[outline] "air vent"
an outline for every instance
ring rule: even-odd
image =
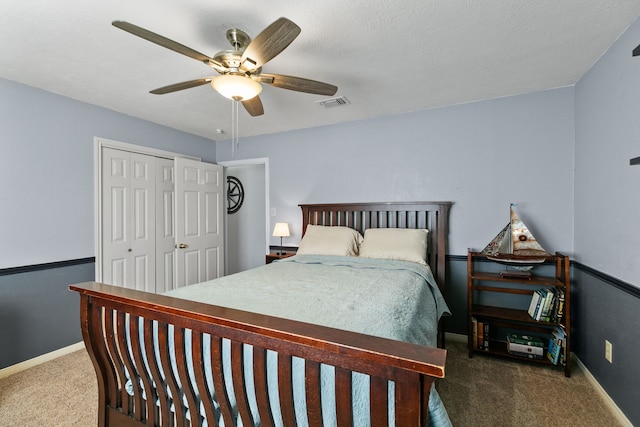
[[[346,97],[342,96],[339,97],[331,98],[319,101],[315,101],[319,104],[325,108],[330,108],[337,107],[350,104],[350,102]]]

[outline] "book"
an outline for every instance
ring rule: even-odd
[[[477,324],[477,348],[481,350],[482,349],[484,349],[484,325],[482,321],[478,321]]]
[[[545,302],[547,295],[544,289],[541,289],[537,291],[540,295],[540,303],[537,308],[534,319],[535,320],[539,321],[541,317],[545,303]]]
[[[552,303],[554,298],[554,294],[552,289],[551,288],[547,288],[542,290],[545,295],[545,301],[544,306],[541,312],[540,319],[538,320],[542,321],[549,322],[549,315],[551,308]]]
[[[561,326],[557,326],[551,333],[551,337],[549,338],[549,342],[547,354],[547,358],[556,366],[561,360],[561,356],[563,353],[566,346],[566,334]]]
[[[484,323],[484,340],[483,338],[484,346],[484,350],[488,351],[489,349],[489,340],[490,324],[488,323]]]
[[[550,307],[548,316],[547,317],[547,322],[553,322],[555,323],[557,318],[556,313],[558,305],[558,288],[553,287],[551,290],[553,294],[553,299]]]
[[[507,335],[507,349],[510,354],[523,355],[529,357],[529,355],[534,356],[540,356],[538,357],[530,357],[533,358],[539,358],[541,359],[544,354],[544,344],[541,345],[543,346],[522,344],[516,343],[511,341],[511,337]]]
[[[508,350],[509,354],[536,360],[540,360],[544,359],[542,354],[537,354],[521,352],[513,350]]]
[[[524,335],[516,333],[512,333],[507,336],[507,340],[512,343],[530,346],[543,347],[545,346],[544,341],[540,337],[532,335]]]
[[[536,319],[535,318],[540,302],[541,295],[538,291],[534,291],[532,297],[528,312],[532,319]]]
[[[556,312],[556,321],[560,322],[562,319],[564,315],[564,311],[565,295],[564,289],[560,288],[557,289],[558,293],[558,302]]]

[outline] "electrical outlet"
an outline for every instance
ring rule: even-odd
[[[607,340],[605,340],[605,359],[610,363],[612,363],[612,343]]]

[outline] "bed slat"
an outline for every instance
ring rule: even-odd
[[[190,427],[200,427],[200,408],[196,401],[196,395],[193,387],[193,383],[188,372],[185,347],[185,330],[181,328],[174,328],[174,342],[176,365],[178,372],[178,376],[181,386],[182,395],[180,397],[184,396],[187,401],[187,409],[190,415]]]
[[[214,392],[221,408],[221,411],[225,426],[228,425],[233,425],[233,419],[230,408],[230,402],[227,390],[224,381],[222,369],[223,358],[222,353],[222,338],[216,337],[212,337],[211,346],[211,362],[214,387]]]
[[[281,413],[284,420],[295,421],[295,416],[292,381],[292,360],[291,356],[280,354],[278,354],[278,360],[277,364],[278,368],[278,387]],[[285,426],[289,425],[285,421]]]
[[[158,345],[162,371],[170,392],[173,405],[173,411],[175,411],[176,417],[176,427],[182,427],[185,425],[186,417],[184,406],[183,406],[181,393],[172,366],[169,352],[170,347],[168,338],[169,334],[168,325],[164,323],[159,323],[158,328]]]
[[[243,343],[236,341],[231,341],[231,355],[232,377],[233,386],[236,403],[244,426],[252,424],[251,420],[252,418],[249,406],[246,388],[246,383],[244,365],[244,354]]]
[[[321,397],[320,392],[321,388],[320,373],[320,364],[312,361],[305,361],[305,380],[307,415],[310,427],[323,427],[322,416]]]
[[[115,404],[122,408],[127,412],[129,412],[124,409],[128,408],[128,396],[122,387],[123,383],[121,379],[125,377],[124,370],[124,366],[122,362],[116,341],[117,341],[117,333],[114,318],[117,317],[117,312],[109,311],[105,322],[107,338],[107,346],[109,350],[109,354],[114,360],[115,370],[116,374],[115,383],[118,387],[119,392],[114,400]]]
[[[256,398],[261,425],[265,427],[272,427],[274,424],[270,403],[267,384],[267,350],[254,346],[253,363],[254,381],[254,385],[256,392]]]
[[[165,382],[160,380],[162,378],[155,354],[153,324],[152,320],[144,319],[144,335],[145,353],[148,355],[153,355],[153,357],[147,357],[149,368],[149,372],[156,382],[156,387],[154,387],[152,393],[147,393],[147,396],[151,396],[151,399],[147,398],[148,402],[148,407],[153,406],[154,417],[149,416],[148,419],[151,425],[162,424],[163,420],[169,420],[169,411],[167,405],[161,403],[159,411],[154,403],[156,399],[161,402],[167,402],[168,398],[166,391]],[[158,420],[158,414],[160,418]]]
[[[154,409],[153,398],[154,390],[152,386],[152,381],[144,364],[143,357],[143,343],[140,342],[140,320],[136,315],[132,321],[130,327],[132,342],[132,352],[134,357],[134,361],[137,368],[137,376],[141,379],[145,392],[151,392],[151,398],[146,398],[146,405],[141,396],[140,395],[139,404],[139,416],[136,417],[137,420],[144,421],[148,420],[151,425],[155,423]]]
[[[370,415],[372,423],[372,427],[379,426],[388,426],[388,410],[389,410],[387,402],[388,390],[388,381],[377,377],[370,377]]]
[[[347,426],[353,426],[352,417],[352,374],[349,370],[336,367],[335,370],[336,383],[335,387],[336,397],[336,414],[338,427]]]
[[[207,383],[206,374],[206,367],[204,359],[203,334],[194,332],[192,335],[192,351],[194,368],[194,372],[196,384],[201,399],[205,402],[213,402],[213,394]],[[208,426],[216,426],[215,416],[213,406],[205,403],[204,405],[205,414],[205,418]]]

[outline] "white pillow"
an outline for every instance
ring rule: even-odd
[[[310,224],[307,227],[296,254],[319,255],[358,256],[359,246],[363,239],[362,235],[357,231],[351,228],[342,226],[319,226]]]
[[[365,230],[364,241],[360,246],[359,257],[409,261],[427,265],[426,259],[428,242],[427,238],[428,234],[428,229],[409,229],[387,228],[373,228]]]

